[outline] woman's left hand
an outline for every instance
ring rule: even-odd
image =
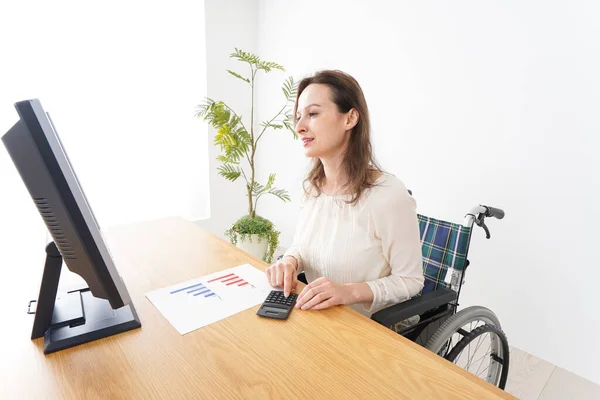
[[[300,294],[297,299],[295,307],[304,310],[319,310],[324,309],[338,305],[344,305],[351,304],[352,292],[349,286],[336,283],[324,277],[321,277],[312,282],[305,287]]]

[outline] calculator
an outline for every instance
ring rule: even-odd
[[[257,312],[258,316],[280,319],[287,319],[295,303],[298,296],[297,294],[292,293],[286,298],[283,291],[272,290]]]

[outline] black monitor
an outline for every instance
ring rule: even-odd
[[[48,114],[44,112],[39,100],[34,99],[19,102],[15,104],[20,120],[2,136],[2,140],[53,239],[46,247],[46,261],[36,307],[32,335],[32,340],[44,336],[44,353],[49,353],[140,327],[140,322],[125,285],[118,273],[96,220]],[[90,288],[57,294],[61,268],[63,261],[71,271],[81,276]]]

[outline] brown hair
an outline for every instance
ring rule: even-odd
[[[293,113],[294,123],[296,123],[298,100],[303,91],[311,84],[325,84],[330,88],[332,95],[332,100],[337,106],[339,112],[346,113],[355,108],[359,115],[358,121],[352,131],[344,153],[341,167],[344,171],[348,179],[344,186],[347,192],[352,193],[352,199],[347,203],[356,204],[365,190],[371,188],[374,184],[374,172],[382,172],[374,157],[370,137],[370,122],[367,104],[361,88],[357,81],[351,76],[339,70],[326,70],[317,72],[314,76],[304,78],[298,85],[297,95]],[[319,158],[315,158],[312,168],[304,182],[304,190],[308,194],[307,186],[316,191],[317,195],[321,195],[325,177],[323,164]]]

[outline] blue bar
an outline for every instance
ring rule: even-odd
[[[207,288],[203,286],[201,287],[187,291],[188,294],[204,290]]]
[[[207,297],[215,296],[215,293],[211,293],[207,295],[204,296]]]
[[[188,289],[194,288],[200,286],[205,286],[201,283],[193,285],[187,287],[181,288],[174,291],[170,292],[170,294],[174,294]]]
[[[212,292],[208,289],[201,292],[193,294],[195,295],[193,296],[197,296],[205,293]]]

